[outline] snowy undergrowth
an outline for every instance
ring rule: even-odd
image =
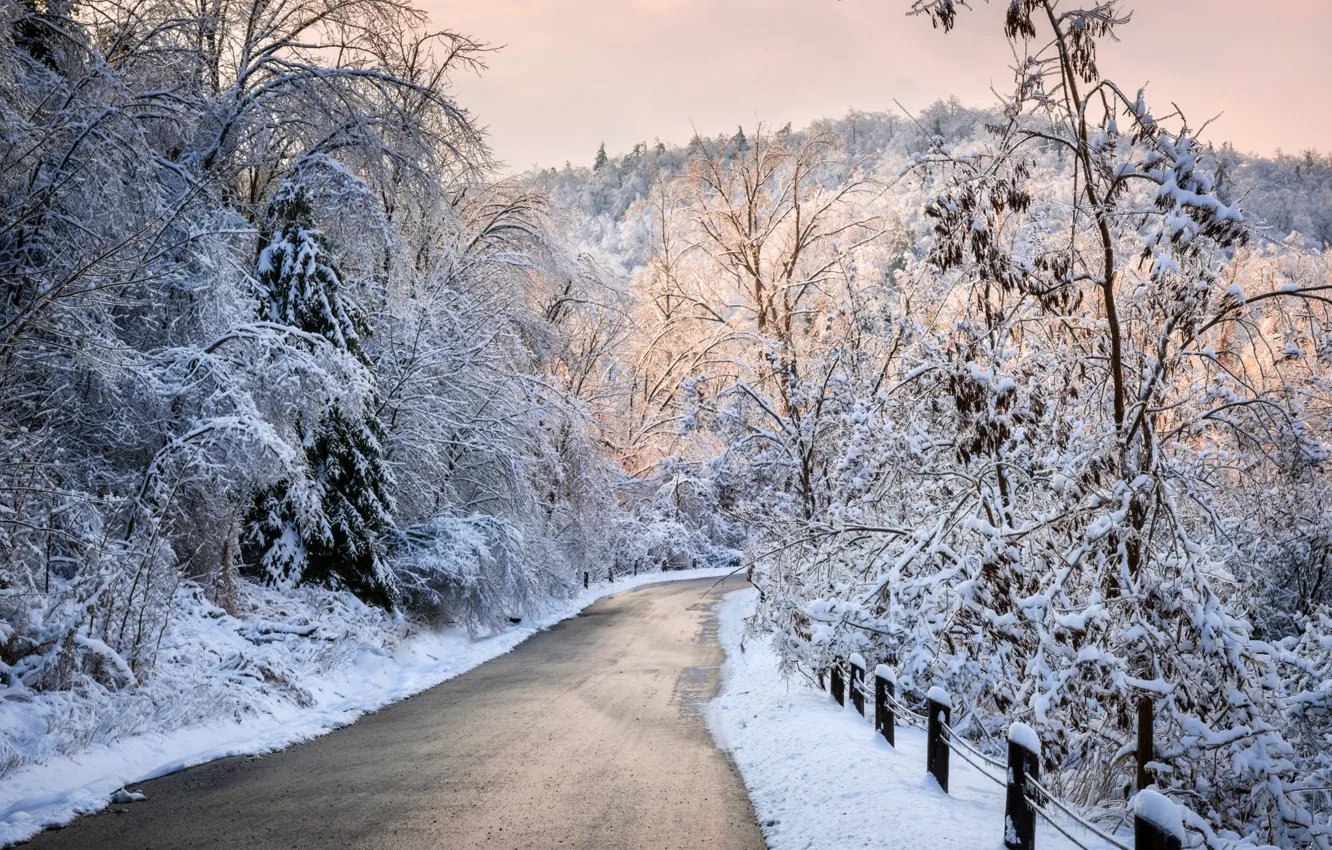
[[[901,848],[913,850],[1000,850],[1003,846],[1004,790],[955,756],[950,763],[950,794],[945,794],[925,771],[925,736],[923,730],[898,726],[896,750],[875,734],[871,723],[849,707],[842,710],[827,694],[778,675],[778,659],[766,639],[745,636],[745,618],[753,613],[758,591],[743,590],[728,595],[720,608],[719,638],[726,653],[721,693],[711,706],[709,723],[720,746],[730,752],[742,775],[770,850],[802,850],[806,848]],[[1042,821],[1036,845],[1047,850],[1074,850],[1075,845]],[[1079,831],[1073,834],[1090,850],[1108,846]]]
[[[473,640],[464,630],[431,631],[358,602],[352,595],[308,587],[285,593],[249,585],[243,590],[243,618],[232,617],[191,589],[176,596],[179,613],[163,636],[158,668],[146,684],[118,693],[98,688],[47,692],[9,690],[0,702],[0,847],[105,807],[115,792],[127,785],[223,757],[266,753],[325,734],[379,708],[439,684],[508,651],[537,632],[573,615],[603,596],[654,583],[726,575],[726,568],[624,577],[613,583],[601,582],[569,599],[549,601],[538,616],[497,634]]]

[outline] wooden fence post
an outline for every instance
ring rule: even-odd
[[[1147,769],[1147,764],[1154,758],[1153,729],[1154,724],[1152,699],[1148,695],[1144,695],[1139,698],[1137,722],[1136,787],[1140,791],[1146,788],[1153,783]]]
[[[876,666],[875,677],[875,728],[878,733],[882,734],[889,744],[895,747],[895,716],[888,698],[895,697],[895,680],[891,669],[886,665],[881,664]]]
[[[942,790],[947,794],[949,773],[949,750],[943,727],[951,721],[951,698],[947,691],[935,685],[927,692],[927,768],[929,773],[934,776]]]
[[[836,660],[830,669],[830,680],[832,693],[839,705],[845,706],[844,679],[844,675],[842,671],[842,665],[840,660]]]
[[[1134,799],[1134,824],[1135,850],[1181,850],[1183,838],[1183,825],[1178,805],[1162,794],[1150,788],[1138,791]]]
[[[584,573],[584,587],[586,590],[589,586],[589,574],[586,570]]]
[[[608,567],[608,582],[613,583],[614,580],[613,575],[613,569]]]
[[[1028,780],[1039,780],[1040,745],[1039,738],[1033,728],[1025,724],[1016,722],[1009,726],[1008,769],[1004,842],[1007,850],[1034,850],[1034,838],[1037,812],[1028,799],[1036,793]]]
[[[866,663],[863,657],[858,653],[853,653],[850,657],[850,684],[849,688],[852,702],[859,714],[864,716],[864,676]]]

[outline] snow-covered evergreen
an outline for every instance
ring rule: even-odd
[[[373,381],[372,365],[360,340],[369,327],[359,307],[347,300],[325,236],[313,228],[308,190],[299,183],[283,184],[272,204],[273,234],[259,254],[256,275],[260,318],[322,338],[339,354],[354,361],[351,368],[366,386],[340,394],[315,421],[298,423],[310,479],[305,486],[284,480],[256,494],[243,534],[245,559],[269,582],[289,586],[306,581],[349,590],[366,602],[392,608],[395,582],[381,554],[380,538],[393,525],[393,477],[384,455],[384,429],[378,418],[378,393]]]

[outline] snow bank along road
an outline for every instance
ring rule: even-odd
[[[924,730],[899,725],[896,750],[888,745],[851,706],[840,708],[828,694],[795,681],[784,682],[777,673],[778,658],[767,639],[744,638],[744,618],[753,613],[758,592],[748,590],[730,595],[719,612],[719,638],[725,654],[722,696],[710,706],[711,722],[719,740],[731,751],[746,781],[771,850],[841,850],[848,847],[881,850],[1003,850],[1005,789],[956,756],[951,757],[950,794],[945,794],[926,770]],[[1043,821],[1038,822],[1037,850],[1079,850],[1077,846]],[[1088,850],[1111,850],[1108,846],[1066,823]]]
[[[745,585],[739,578],[713,588],[715,578],[652,586],[611,597],[531,638],[505,656],[312,742],[264,757],[225,759],[145,783],[146,800],[119,806],[36,837],[28,847],[174,850],[178,848],[458,848],[640,850],[745,850],[764,847],[744,786],[725,754],[716,748],[702,717],[702,704],[715,695],[722,656],[713,609],[724,592]]]

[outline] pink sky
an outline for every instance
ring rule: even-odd
[[[703,133],[733,132],[736,125],[803,123],[850,110],[892,110],[894,98],[913,111],[951,93],[972,104],[990,103],[989,86],[1008,88],[1010,57],[999,26],[1005,1],[977,2],[958,29],[946,36],[923,19],[904,16],[910,0],[422,0],[434,23],[503,47],[483,76],[458,78],[455,93],[491,132],[494,151],[513,167],[590,163],[601,141],[611,153],[627,151],[637,141],[686,142],[695,126]],[[1179,104],[1194,122],[1224,112],[1207,137],[1261,153],[1332,147],[1332,0],[1135,0],[1133,22],[1101,60],[1102,71],[1128,89],[1149,82],[1149,101],[1160,115],[1169,100]]]

